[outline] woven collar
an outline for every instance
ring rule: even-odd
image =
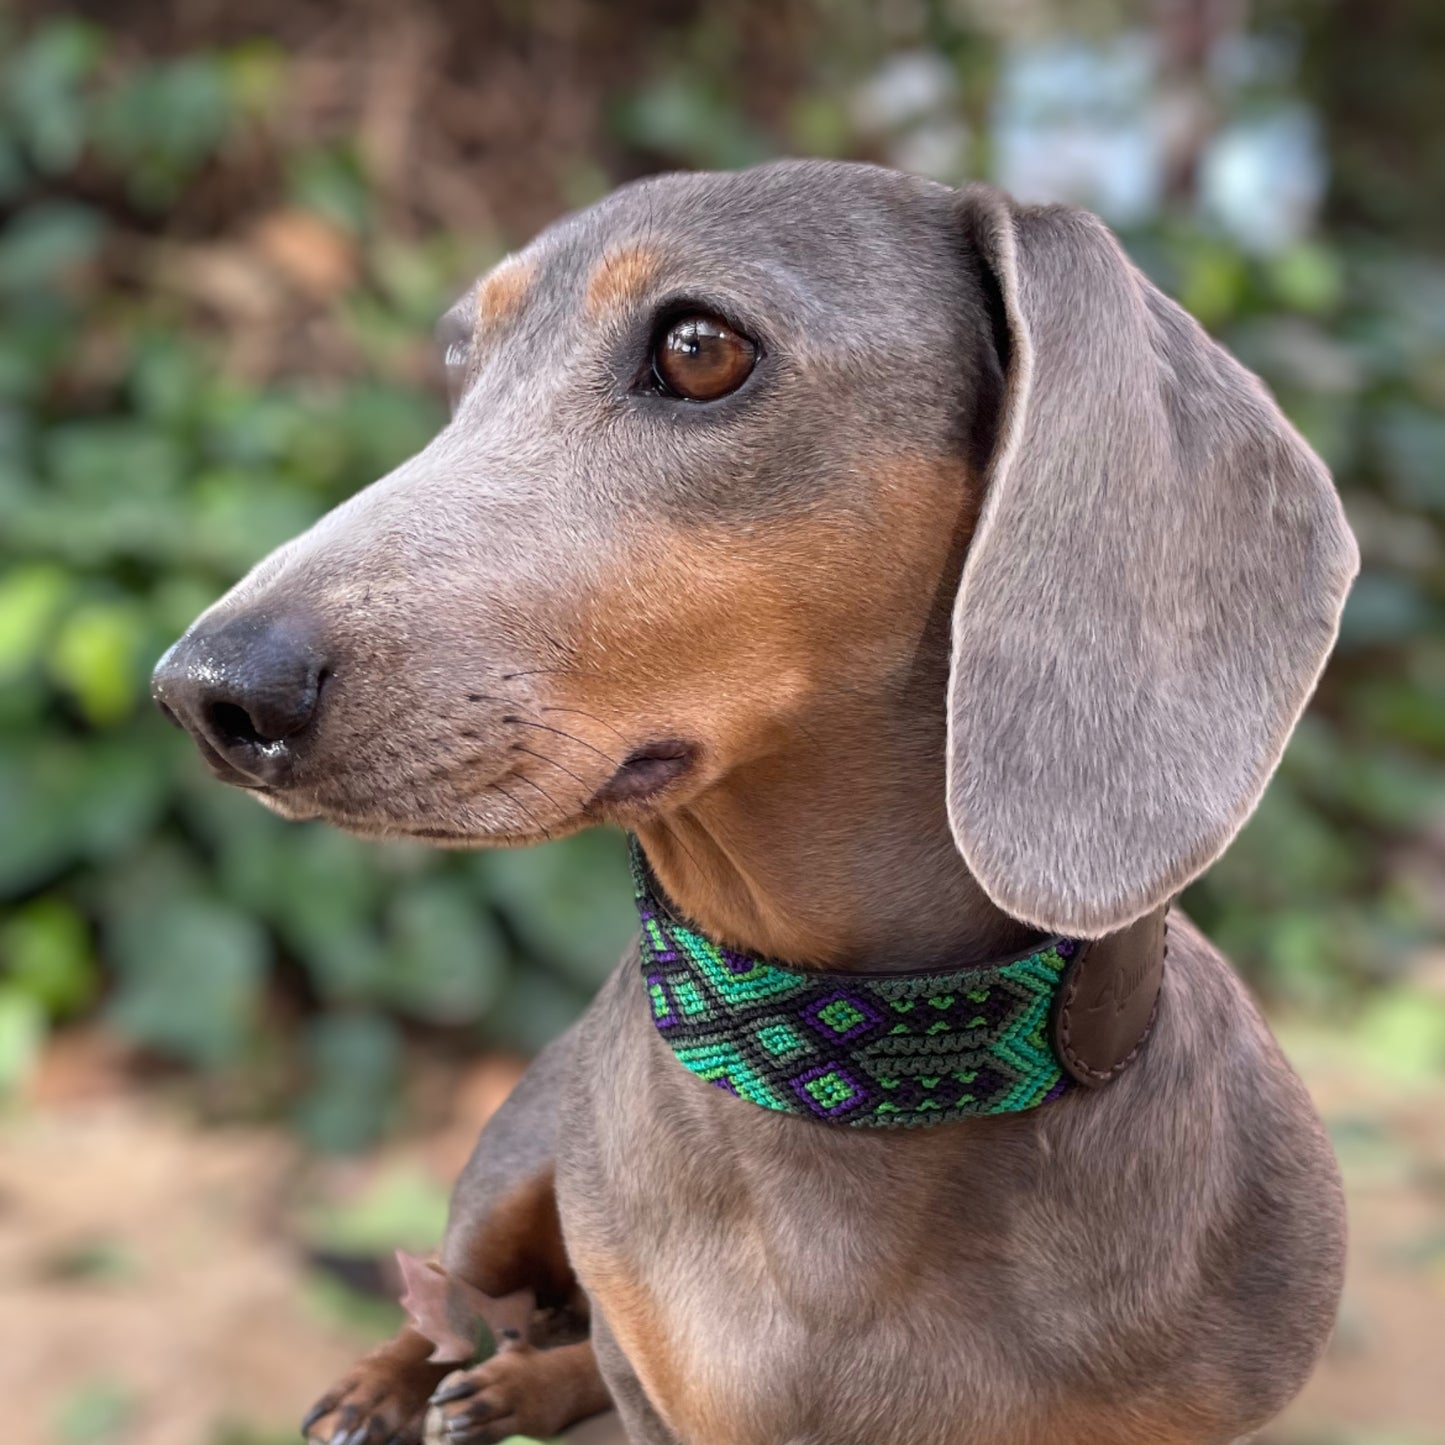
[[[633,877],[641,924],[641,966],[655,1025],[680,1062],[699,1077],[760,1107],[851,1127],[920,1126],[979,1115],[1020,1112],[1057,1098],[1073,1084],[1050,1043],[1050,1013],[1079,943],[1055,937],[1027,954],[984,966],[928,974],[866,975],[807,972],[719,946],[671,913],[635,838],[631,842]]]

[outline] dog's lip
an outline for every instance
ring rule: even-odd
[[[664,737],[631,749],[610,777],[582,807],[565,819],[557,819],[537,834],[470,830],[425,823],[422,819],[359,813],[338,800],[326,800],[306,788],[299,792],[262,783],[231,765],[204,739],[197,739],[207,769],[215,778],[253,794],[295,821],[315,817],[360,837],[386,837],[447,844],[514,845],[570,831],[613,806],[628,809],[647,806],[693,767],[701,751],[695,743],[680,737]]]
[[[609,804],[636,804],[649,801],[690,769],[699,753],[697,747],[687,740],[673,737],[655,740],[631,751],[611,777],[590,800],[588,808]]]

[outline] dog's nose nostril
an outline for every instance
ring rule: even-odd
[[[241,615],[198,628],[167,653],[156,669],[152,690],[163,713],[193,734],[207,759],[220,771],[223,764],[250,778],[276,787],[291,781],[301,736],[314,722],[322,689],[329,676],[313,628],[296,618],[264,619]]]
[[[209,732],[227,748],[248,744],[257,745],[280,740],[264,737],[257,729],[245,709],[233,703],[219,701],[208,708]]]

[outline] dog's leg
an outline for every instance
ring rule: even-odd
[[[480,1445],[522,1432],[548,1436],[608,1404],[589,1341],[576,1339],[586,1308],[567,1259],[552,1185],[558,1095],[569,1065],[574,1036],[569,1032],[541,1053],[485,1129],[454,1190],[439,1264],[446,1277],[461,1283],[468,1298],[490,1300],[477,1308],[502,1346],[495,1357],[457,1375],[436,1405],[440,1420],[451,1422],[446,1438],[455,1445]],[[457,1371],[464,1358],[460,1352],[441,1362],[432,1362],[433,1342],[409,1324],[393,1339],[362,1359],[308,1414],[302,1431],[313,1445],[418,1445],[423,1436],[429,1401],[443,1379]],[[545,1328],[526,1324],[526,1307],[518,1318],[518,1299],[560,1315],[572,1342],[547,1349]],[[474,1428],[458,1425],[464,1415]]]

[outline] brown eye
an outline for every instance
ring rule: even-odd
[[[669,326],[658,342],[652,359],[655,375],[665,390],[681,398],[697,401],[714,400],[735,391],[749,377],[757,358],[757,346],[714,315],[697,314],[684,316]]]

